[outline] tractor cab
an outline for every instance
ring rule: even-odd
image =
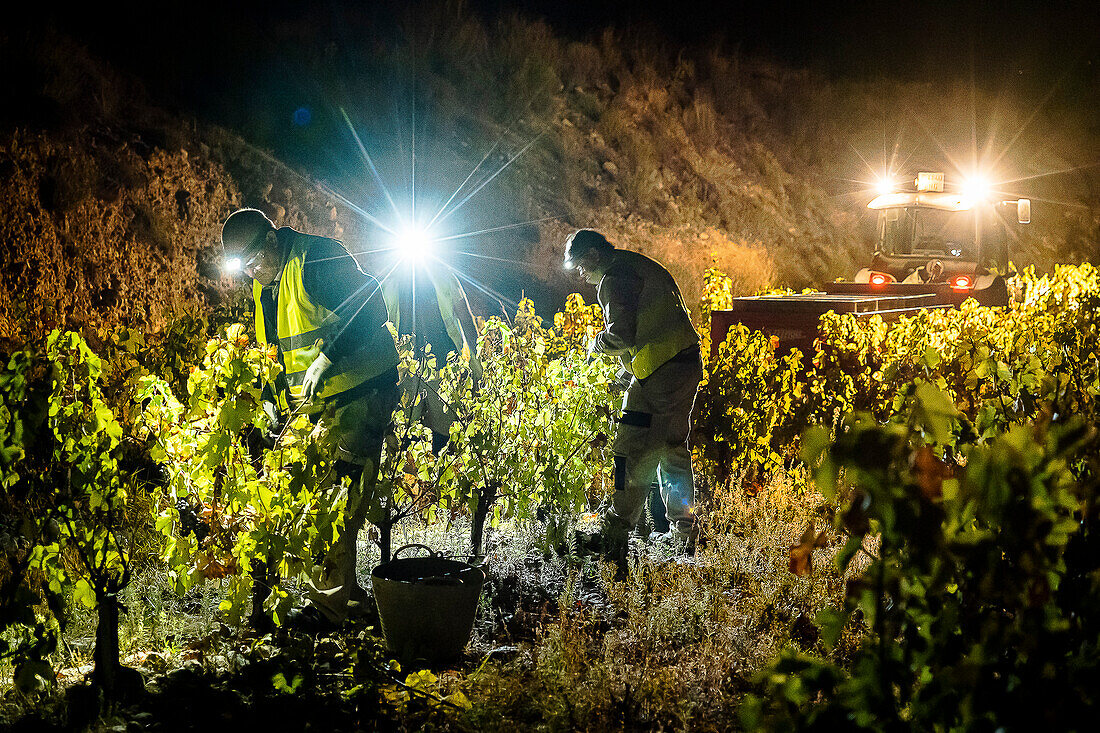
[[[901,293],[947,290],[975,298],[988,305],[1007,304],[1007,291],[1002,277],[989,268],[994,264],[1004,267],[1008,259],[1009,228],[1015,224],[1027,224],[1030,220],[1030,199],[996,200],[987,186],[978,181],[969,182],[958,191],[944,191],[944,173],[920,172],[907,191],[891,185],[867,205],[878,213],[877,232],[874,252],[869,265],[859,271],[845,291],[862,292],[881,289]]]

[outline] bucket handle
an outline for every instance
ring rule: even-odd
[[[394,560],[398,559],[399,554],[403,551],[410,548],[421,548],[427,551],[430,557],[437,558],[441,556],[441,553],[435,552],[429,547],[425,545],[417,543],[410,543],[400,547],[392,553],[391,558]]]

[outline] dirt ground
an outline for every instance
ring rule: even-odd
[[[90,614],[71,619],[56,686],[30,696],[6,691],[0,713],[14,731],[85,730],[125,731],[226,730],[251,725],[287,730],[552,730],[613,728],[637,730],[727,730],[738,727],[737,702],[753,685],[753,675],[782,648],[791,645],[824,655],[812,618],[820,607],[837,602],[844,580],[830,567],[835,544],[815,551],[813,573],[801,578],[789,572],[789,552],[814,516],[821,498],[796,491],[781,477],[760,492],[732,491],[712,501],[695,557],[674,557],[634,538],[625,576],[612,565],[567,546],[543,550],[538,526],[501,526],[489,534],[484,564],[487,574],[470,640],[461,659],[442,665],[394,659],[385,647],[376,610],[370,606],[332,635],[314,635],[282,628],[268,634],[227,626],[218,619],[219,589],[212,583],[177,599],[164,578],[149,570],[127,590],[121,633],[124,661],[133,670],[128,696],[101,715],[88,683],[94,622]],[[419,542],[446,554],[461,555],[465,538],[463,527],[409,525],[398,529],[394,545]],[[369,588],[368,572],[377,562],[371,543],[363,541],[360,573]]]

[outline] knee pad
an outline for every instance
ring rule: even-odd
[[[614,491],[625,491],[626,487],[627,471],[627,457],[615,455],[614,458]]]

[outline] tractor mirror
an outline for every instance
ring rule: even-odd
[[[1031,203],[1030,199],[1022,198],[1017,201],[1017,218],[1019,223],[1024,224],[1030,223],[1031,219]]]

